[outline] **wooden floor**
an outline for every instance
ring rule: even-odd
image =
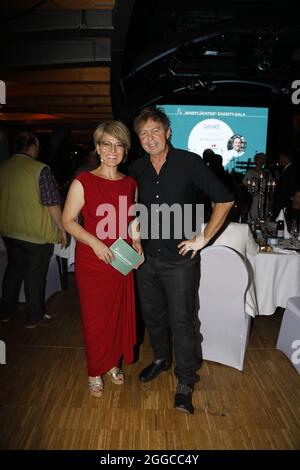
[[[79,307],[71,273],[68,290],[53,296],[49,303],[48,311],[59,313],[52,325],[31,330],[24,329],[24,308],[21,304],[11,322],[0,326],[0,339],[5,341],[7,346],[7,365],[0,365],[0,449],[7,449],[166,449],[300,449],[300,377],[285,356],[275,349],[282,313],[256,318],[253,324],[243,372],[205,360],[200,371],[201,379],[194,392],[195,416],[190,416],[173,410],[173,396],[176,384],[172,370],[161,374],[153,383],[141,384],[137,378],[138,373],[152,358],[151,352],[147,338],[141,348],[139,360],[133,365],[125,367],[126,383],[123,387],[114,385],[104,376],[105,392],[103,398],[95,399],[89,396],[86,373],[85,354],[82,341]]]

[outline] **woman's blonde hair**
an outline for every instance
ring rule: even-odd
[[[97,144],[101,142],[102,137],[105,132],[118,140],[124,145],[125,149],[125,155],[130,148],[131,142],[130,135],[129,131],[125,125],[120,121],[110,120],[112,121],[107,121],[100,124],[96,129],[93,136],[94,140],[95,147],[97,147]]]

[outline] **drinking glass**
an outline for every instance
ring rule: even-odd
[[[300,233],[299,230],[299,226],[297,222],[297,220],[292,220],[291,225],[290,236],[290,240],[291,244],[293,247],[297,247],[298,243],[298,238]]]

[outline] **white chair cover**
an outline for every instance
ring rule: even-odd
[[[293,297],[288,300],[287,306],[284,313],[276,346],[278,350],[282,351],[286,355],[300,375],[300,297]]]
[[[245,312],[245,295],[248,284],[249,278],[245,263],[241,255],[233,249],[223,246],[212,246],[204,249],[201,253],[201,273],[199,293],[199,308],[200,332],[203,337],[202,346],[202,354],[204,359],[221,363],[243,371],[245,353],[248,340],[251,317]]]

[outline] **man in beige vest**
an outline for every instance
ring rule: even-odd
[[[50,259],[53,253],[54,243],[60,242],[62,246],[66,246],[66,234],[61,224],[60,194],[54,177],[49,167],[43,163],[36,160],[39,154],[39,142],[36,136],[27,132],[22,132],[16,140],[16,153],[10,158],[0,164],[0,234],[3,238],[7,249],[8,263],[4,276],[2,290],[1,308],[0,313],[2,322],[8,321],[17,303],[22,282],[24,281],[24,286],[26,301],[26,328],[33,328],[39,325],[45,325],[51,321],[51,317],[45,313],[45,308],[44,304],[46,280]]]

